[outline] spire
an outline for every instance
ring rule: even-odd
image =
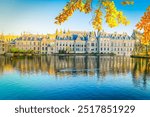
[[[88,35],[87,34],[85,30],[84,32],[84,36]]]
[[[55,31],[56,36],[59,34],[58,29],[56,29],[56,33]]]
[[[68,33],[70,33],[70,29],[68,29]]]
[[[62,34],[63,34],[62,30],[61,28],[59,33]]]
[[[68,34],[70,34],[71,33],[69,29],[68,30]]]
[[[63,34],[66,34],[66,31],[64,29]]]
[[[69,36],[71,34],[69,29],[68,28],[67,35]]]
[[[95,36],[95,32],[93,30],[91,36],[94,37]]]

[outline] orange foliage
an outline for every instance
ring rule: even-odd
[[[150,5],[147,9],[147,11],[145,12],[143,17],[141,18],[140,22],[136,25],[137,29],[142,30],[144,31],[143,36],[141,40],[142,44],[147,45],[149,45],[150,41]]]
[[[105,14],[101,11],[105,11],[106,15],[105,17],[107,25],[112,28],[118,26],[119,24],[128,25],[130,23],[124,15],[123,12],[117,10],[114,0],[97,0],[98,2],[97,7],[98,7],[95,11],[95,12],[92,24],[94,29],[99,31],[102,30],[102,15]],[[92,6],[93,0],[70,0],[70,2],[68,2],[62,11],[55,19],[55,24],[61,24],[68,20],[73,14],[76,10],[80,10],[78,11],[83,12],[86,14],[87,14],[93,11]],[[134,4],[134,0],[123,0],[122,4],[125,5],[127,5]]]

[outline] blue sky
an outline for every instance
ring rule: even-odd
[[[50,33],[54,33],[56,29],[63,29],[67,30],[69,29],[75,31],[92,31],[93,29],[91,24],[91,20],[93,15],[93,13],[88,14],[81,13],[77,10],[72,17],[66,22],[60,26],[54,24],[55,18],[61,11],[65,5],[69,0],[0,0],[0,32],[2,32],[6,34],[10,33],[13,34],[19,34],[22,32],[39,33],[43,34]],[[139,21],[141,16],[143,16],[143,14],[150,3],[150,0],[135,0],[135,4],[132,6],[133,5],[127,6],[123,6],[120,4],[121,0],[115,0],[117,7],[120,11],[121,9],[131,22],[132,23],[128,26],[122,26],[122,25],[116,28],[109,28],[105,22],[103,24],[103,29],[108,32],[120,32],[118,33],[126,32],[131,35],[133,29],[135,28],[135,24]],[[94,2],[93,6],[95,6],[97,0],[94,0]]]

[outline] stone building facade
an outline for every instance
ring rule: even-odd
[[[96,34],[95,32],[91,32],[89,33],[82,33],[84,34],[78,33],[72,33],[71,36],[65,35],[67,34],[58,35],[55,42],[56,44],[53,49],[55,49],[55,53],[59,53],[61,51],[59,50],[64,50],[68,53],[95,53],[108,54],[113,53],[117,55],[124,55],[129,56],[131,55],[134,48],[135,42],[136,41],[126,33],[121,34],[113,33],[113,34],[102,32]],[[51,54],[49,51],[48,54]]]
[[[117,55],[120,55],[129,56],[132,54],[134,47],[135,43],[135,39],[134,39],[126,33],[121,34],[115,33],[110,33],[102,32],[98,33],[94,32],[69,32],[71,31],[65,32],[60,32],[56,31],[58,32],[54,34],[41,35],[25,34],[23,34],[12,41],[15,47],[21,50],[33,50],[35,53],[40,54],[45,54],[64,53],[93,53],[108,54],[113,53]],[[0,43],[0,54],[4,54],[8,49],[6,45],[10,45],[8,46],[11,47],[11,45],[10,41],[7,41],[7,43],[3,40],[1,40]]]
[[[100,41],[99,45],[100,47],[99,49],[100,53],[113,53],[117,55],[127,55],[127,56],[131,55],[134,48],[135,42],[134,38],[133,40],[132,37],[128,36],[127,33],[119,34],[116,33],[112,34],[105,33],[101,33],[100,36]]]
[[[6,41],[3,34],[0,34],[0,55],[3,54],[4,54],[9,51],[9,41]]]
[[[16,39],[15,42],[15,47],[21,50],[34,50],[35,52],[40,54],[41,48],[41,42],[42,38],[30,35],[22,35],[22,36]]]
[[[23,34],[23,35],[16,39],[15,40],[15,47],[21,50],[32,50],[35,52],[33,53],[42,54],[47,54],[48,52],[48,48],[52,41],[54,41],[54,39],[51,40],[51,35],[37,35],[27,34]]]
[[[0,54],[4,54],[5,52],[5,48],[4,41],[0,40]]]

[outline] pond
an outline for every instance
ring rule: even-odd
[[[0,99],[3,100],[145,100],[150,99],[150,60],[146,59],[134,58],[119,56],[41,56],[20,58],[14,58],[12,59],[8,57],[0,56]]]

